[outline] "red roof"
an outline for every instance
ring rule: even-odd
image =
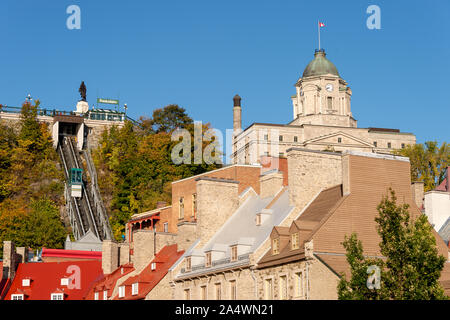
[[[84,299],[89,300],[95,300],[95,292],[99,292],[99,300],[103,300],[103,293],[106,289],[108,291],[107,298],[111,297],[113,291],[118,280],[131,272],[135,270],[132,264],[126,264],[121,266],[111,273],[103,277],[94,283],[92,285],[90,289],[84,298]]]
[[[449,178],[450,180],[449,174],[450,176],[450,167],[447,167],[446,172],[446,176],[445,178],[441,183],[435,190],[441,191],[450,192],[450,190],[448,190],[448,184],[447,182]]]
[[[124,281],[120,286],[125,286],[125,297],[119,299],[118,295],[114,297],[114,300],[127,300],[144,299],[147,295],[166,275],[170,267],[183,255],[184,251],[177,251],[177,244],[163,247],[156,255],[154,259],[146,266],[140,274],[131,277]],[[132,295],[132,284],[138,283],[138,295]],[[156,265],[156,270],[151,270],[151,266],[154,262]]]
[[[26,263],[20,263],[17,269],[15,277],[5,299],[10,300],[12,294],[25,294],[24,298],[28,300],[50,300],[51,293],[64,293],[64,300],[81,300],[90,288],[93,282],[103,276],[101,261],[95,260],[89,260],[85,261],[46,262]],[[61,285],[61,278],[69,278],[69,286]],[[30,286],[22,287],[22,279],[30,279]]]
[[[71,259],[92,259],[101,260],[102,256],[102,252],[100,251],[89,251],[73,250],[57,249],[53,249],[43,248],[42,251],[42,258],[50,257],[54,257]]]

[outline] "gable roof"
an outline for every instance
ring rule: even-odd
[[[295,224],[300,231],[299,244],[299,249],[291,249],[291,239],[281,248],[279,254],[272,254],[271,249],[262,257],[258,263],[258,269],[281,264],[302,259],[305,257],[304,252],[304,243],[306,239],[310,237],[316,227],[332,210],[342,198],[342,185],[338,185],[333,187],[323,190],[315,199],[292,224]],[[293,233],[289,227],[280,227],[278,226],[273,228],[273,232],[277,232],[278,234],[289,235]]]
[[[64,293],[64,300],[81,300],[89,289],[92,283],[103,276],[101,261],[95,260],[89,260],[85,261],[49,262],[27,263],[20,263],[17,268],[16,275],[5,298],[7,300],[11,299],[11,294],[21,293],[25,295],[25,299],[32,300],[50,300],[51,293]],[[77,280],[70,283],[76,287],[72,288],[61,285],[61,279],[70,277],[72,274]],[[22,279],[31,279],[30,287],[22,287]]]
[[[152,261],[137,275],[132,276],[119,285],[121,286],[125,286],[125,297],[121,298],[116,295],[113,300],[131,300],[144,299],[149,293],[167,274],[169,269],[184,253],[184,251],[177,251],[177,244],[173,245],[165,246],[157,253]],[[131,287],[134,283],[138,283],[138,294],[133,295],[129,287]],[[157,268],[154,270],[150,267],[155,263]]]

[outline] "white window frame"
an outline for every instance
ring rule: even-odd
[[[279,291],[279,300],[287,300],[288,298],[288,275],[286,274],[280,274],[278,283],[279,283],[278,287]],[[282,280],[284,277],[285,284],[284,282],[285,287],[283,288],[282,284]]]
[[[153,262],[151,264],[151,269],[152,271],[156,270],[156,264],[157,263]]]
[[[264,299],[267,300],[273,300],[274,290],[274,282],[273,277],[269,277],[264,279]],[[270,282],[270,297],[268,290],[267,291],[269,280]]]
[[[121,298],[125,297],[125,286],[121,285],[123,286],[119,286],[118,290],[119,298]]]
[[[304,297],[304,286],[303,271],[301,270],[295,270],[294,273],[294,298],[300,298]]]
[[[11,300],[24,300],[24,294],[12,294],[11,296]]]
[[[60,281],[61,286],[68,286],[69,284],[69,278],[61,278],[61,283]]]
[[[132,295],[138,295],[139,289],[139,283],[133,283],[132,286]]]
[[[52,293],[51,296],[51,300],[64,300],[64,294],[62,293]]]
[[[103,292],[103,300],[108,300],[108,292],[109,291],[105,290]]]
[[[99,292],[95,292],[94,295],[94,300],[99,300]]]
[[[22,279],[22,287],[29,287],[31,283],[31,280],[29,279]]]

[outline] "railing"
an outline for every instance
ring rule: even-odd
[[[240,261],[248,260],[250,256],[250,252],[246,254],[240,255],[238,256],[236,261],[231,261],[231,259],[230,258],[226,258],[218,260],[212,261],[211,267],[215,267],[231,263],[242,262]],[[181,273],[185,273],[192,272],[204,269],[209,269],[209,267],[207,267],[203,264],[199,265],[195,265],[190,268],[192,269],[187,270],[184,268],[181,269]]]

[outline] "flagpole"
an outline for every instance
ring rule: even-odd
[[[317,24],[318,28],[318,34],[319,44],[319,48],[318,48],[320,52],[321,47],[320,38],[320,21],[319,19]]]

